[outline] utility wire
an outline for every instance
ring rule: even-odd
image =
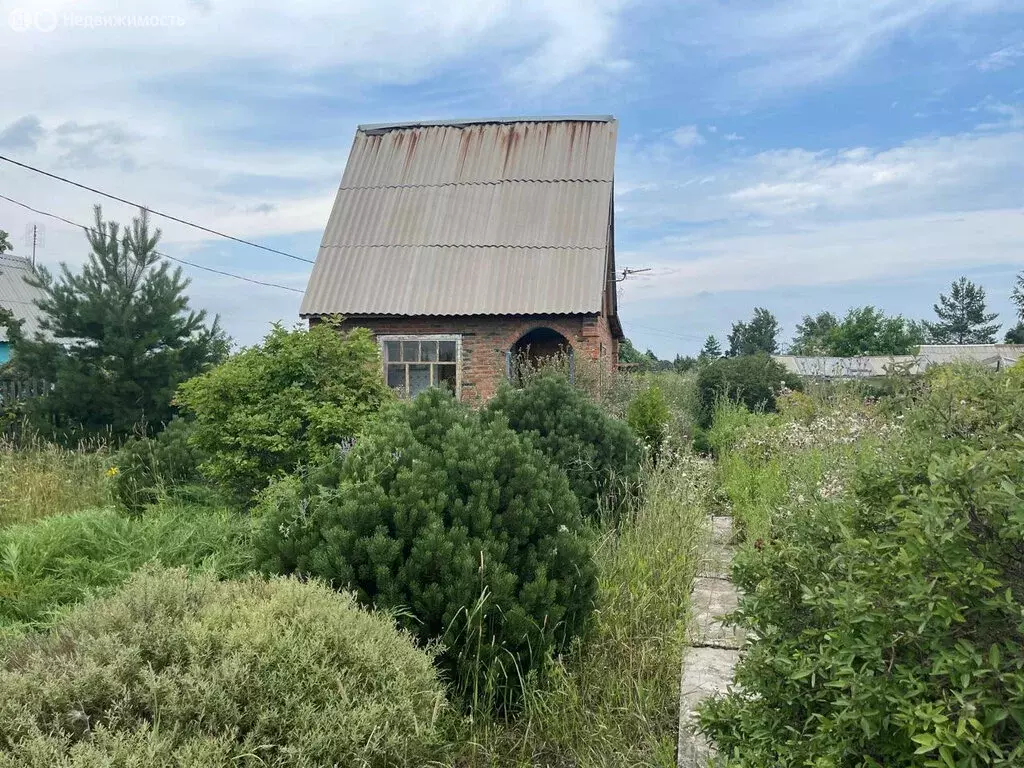
[[[4,156],[0,154],[0,160],[47,177],[131,206],[145,210],[157,216],[239,243],[292,259],[313,264],[313,260],[298,256],[218,231],[126,199],[117,196]]]
[[[263,286],[276,288],[298,293],[304,293],[301,289],[263,281],[232,273],[208,267],[175,257],[155,250],[156,254],[171,261],[179,263],[205,271]],[[34,213],[52,218],[74,227],[88,231],[89,228],[56,214],[38,209],[4,195],[0,193],[0,198]]]

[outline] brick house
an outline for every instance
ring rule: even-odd
[[[535,358],[561,350],[574,362],[585,358],[610,371],[615,367],[622,331],[616,311],[613,203],[613,176],[617,121],[608,116],[453,121],[359,126],[299,314],[313,325],[326,316],[342,316],[345,327],[369,327],[381,345],[383,375],[393,388],[411,396],[431,385],[449,385],[462,399],[483,400],[492,395],[518,355]]]

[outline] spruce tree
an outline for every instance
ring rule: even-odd
[[[9,240],[9,235],[5,230],[0,230],[0,255],[8,251],[13,250]]]
[[[940,294],[939,301],[933,308],[940,321],[934,323],[924,322],[933,343],[951,344],[988,344],[995,343],[995,336],[1000,324],[991,322],[997,317],[997,313],[986,313],[985,290],[964,277],[952,283],[950,295]]]
[[[80,272],[74,272],[64,263],[56,277],[39,267],[33,282],[45,295],[36,302],[43,314],[40,324],[45,333],[21,340],[15,364],[22,373],[53,383],[50,393],[32,403],[32,415],[38,427],[71,437],[108,432],[115,440],[135,432],[156,432],[175,413],[171,401],[176,386],[226,355],[229,344],[216,319],[207,326],[205,311],[191,311],[185,291],[190,282],[157,253],[161,230],[151,231],[145,209],[123,232],[117,223],[104,221],[100,207],[95,207],[96,226],[85,231],[92,251]]]
[[[697,358],[702,361],[712,360],[721,357],[722,353],[721,347],[718,341],[714,335],[709,335],[706,339],[704,344]]]

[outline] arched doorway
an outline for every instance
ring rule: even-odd
[[[573,349],[567,338],[553,329],[542,327],[530,331],[519,338],[506,354],[506,373],[511,380],[518,382],[522,380],[523,375],[536,370],[547,363],[567,366],[570,379],[574,378],[574,362]]]

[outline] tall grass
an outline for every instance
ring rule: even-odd
[[[45,623],[62,607],[76,603],[91,594],[121,584],[135,571],[147,563],[208,569],[222,576],[240,575],[251,567],[251,556],[247,544],[248,522],[233,512],[174,506],[153,509],[144,517],[129,518],[109,509],[87,511],[46,518],[0,531],[0,627]]]
[[[105,473],[109,462],[109,451],[101,444],[83,446],[78,450],[73,450],[36,438],[28,438],[16,442],[0,438],[0,528],[49,516],[103,506],[111,502],[111,483]]]
[[[543,674],[527,682],[523,710],[513,722],[475,720],[464,727],[457,763],[474,766],[660,766],[673,766],[677,723],[679,674],[682,651],[686,641],[687,602],[705,533],[711,473],[707,462],[686,455],[672,465],[665,464],[647,471],[642,502],[614,531],[606,531],[594,556],[600,573],[597,609],[590,630],[565,657],[555,659]]]

